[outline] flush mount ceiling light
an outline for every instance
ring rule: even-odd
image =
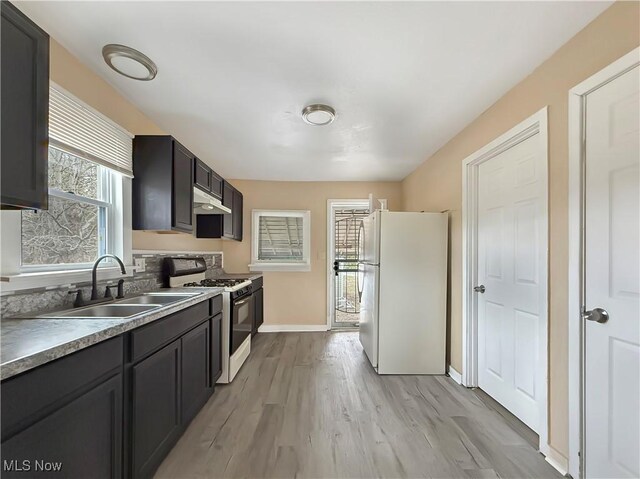
[[[328,125],[334,121],[336,114],[335,110],[330,106],[322,104],[313,104],[305,107],[302,112],[303,120],[310,125],[319,126]]]
[[[149,81],[155,78],[157,74],[157,67],[151,59],[142,53],[134,49],[124,45],[114,44],[108,44],[103,47],[102,54],[105,61],[111,68],[122,75],[132,79],[144,81]]]

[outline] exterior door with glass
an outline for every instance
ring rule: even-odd
[[[330,273],[332,277],[332,297],[330,302],[331,312],[331,329],[349,328],[358,327],[360,307],[360,299],[358,283],[359,279],[358,264],[360,251],[359,240],[359,231],[362,220],[368,213],[366,200],[345,200],[345,202],[332,208],[330,217],[332,236],[332,269]]]

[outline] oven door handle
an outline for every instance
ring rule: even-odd
[[[238,302],[234,302],[234,307],[238,307],[246,303],[251,300],[251,296],[250,296],[245,299],[242,299],[244,300]]]

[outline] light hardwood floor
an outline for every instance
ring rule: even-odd
[[[447,377],[423,376],[378,376],[368,363],[355,332],[281,333],[259,334],[252,344],[251,356],[232,384],[220,386],[158,470],[157,478],[470,478],[556,478],[560,477],[511,422],[474,392],[458,385]]]

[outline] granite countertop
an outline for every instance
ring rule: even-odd
[[[203,294],[188,297],[183,300],[163,306],[127,319],[86,319],[70,318],[66,319],[34,318],[9,318],[1,320],[0,351],[0,380],[4,380],[23,372],[139,327],[213,297],[221,293],[224,288],[172,288],[171,293],[199,292]],[[164,292],[168,290],[155,290]]]
[[[242,273],[226,273],[226,272],[222,274],[215,277],[225,279],[242,279],[246,278],[250,280],[254,280],[263,276],[263,274],[259,272],[258,273],[254,272]]]

